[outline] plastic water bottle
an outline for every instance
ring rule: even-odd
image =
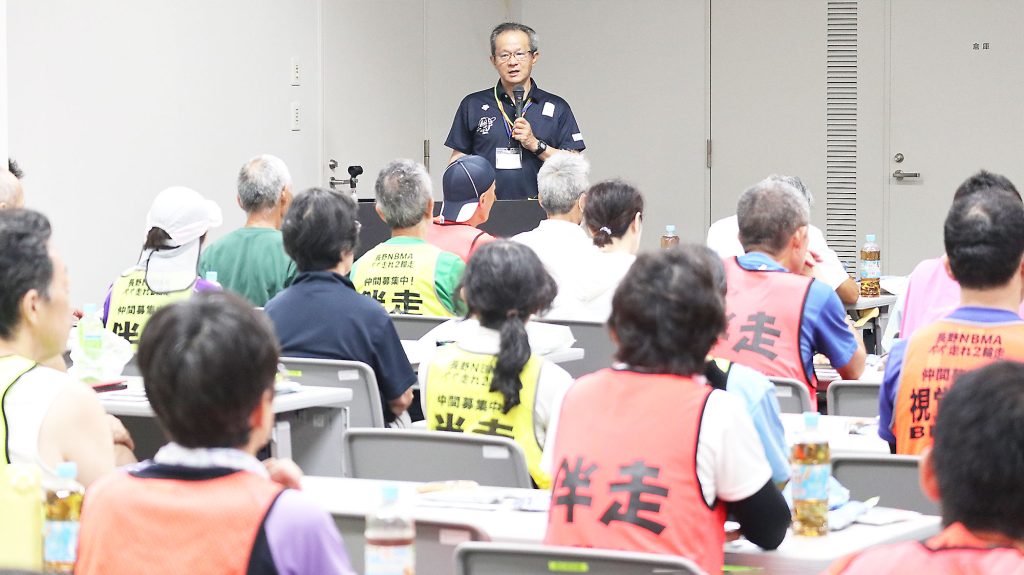
[[[42,571],[43,551],[43,502],[40,471],[36,465],[12,463],[0,467],[0,530],[0,569],[17,569],[32,572]]]
[[[660,239],[660,247],[663,249],[668,249],[679,244],[680,239],[676,232],[676,227],[672,223],[665,226],[665,232]]]
[[[77,328],[78,342],[82,353],[78,361],[79,376],[86,381],[100,379],[101,361],[103,353],[103,338],[105,329],[98,312],[98,306],[92,302],[84,305],[82,318],[79,320]]]
[[[415,575],[415,527],[413,519],[398,502],[398,488],[392,485],[382,488],[382,504],[367,516],[365,532],[365,560],[364,571],[365,575]]]
[[[819,414],[815,412],[804,412],[805,432],[792,447],[792,468],[793,532],[798,535],[807,536],[822,536],[828,533],[828,496],[827,491],[828,481],[831,474],[830,451],[828,441],[818,430]]]
[[[45,516],[44,573],[72,573],[75,566],[78,539],[80,515],[85,488],[77,481],[77,465],[73,462],[62,462],[57,469],[58,480],[46,486]]]
[[[879,246],[876,242],[876,236],[873,234],[866,234],[866,241],[861,248],[860,269],[860,295],[864,297],[876,297],[880,295],[881,259]]]
[[[219,286],[218,277],[218,272],[212,270],[206,272],[205,276],[205,280],[211,283],[215,284]]]

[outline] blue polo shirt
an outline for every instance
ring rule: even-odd
[[[298,274],[291,285],[268,302],[264,309],[274,325],[280,343],[283,356],[322,359],[353,360],[365,363],[373,369],[383,401],[390,401],[398,398],[418,380],[405,353],[398,335],[388,314],[376,301],[355,291],[349,279],[330,271],[312,271]],[[384,409],[386,422],[393,420],[394,416],[385,404]]]
[[[805,372],[809,380],[814,377],[813,358],[817,352],[826,356],[834,367],[843,369],[850,361],[857,350],[857,342],[856,338],[846,323],[846,311],[841,301],[833,290],[815,278],[811,283],[803,308],[800,330],[800,349]],[[759,252],[751,252],[736,258],[739,265],[745,270],[772,273],[789,273],[787,269],[766,254]]]
[[[495,98],[495,88],[509,119],[515,121],[515,104],[499,83],[495,87],[470,94],[463,99],[455,116],[445,146],[463,153],[482,156],[495,165],[495,149],[510,147],[510,130],[502,115]],[[532,80],[525,107],[524,116],[530,124],[535,137],[560,150],[583,151],[585,147],[582,135],[568,103],[562,98],[539,89],[536,83]],[[513,170],[496,170],[496,199],[515,199],[536,198],[538,194],[537,174],[544,161],[524,148],[521,153],[522,168]]]
[[[879,396],[879,418],[878,435],[891,444],[895,445],[896,439],[891,429],[893,421],[893,410],[899,389],[902,367],[908,343],[913,337],[909,339],[897,340],[890,351],[887,361],[882,385]],[[959,307],[945,318],[983,324],[1020,323],[1021,317],[1013,312],[1001,309],[981,307]]]

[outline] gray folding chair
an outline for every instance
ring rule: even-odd
[[[838,380],[832,382],[827,389],[827,415],[866,417],[877,417],[879,413],[879,396],[881,383],[866,382],[854,380]]]
[[[810,393],[805,383],[800,382],[794,379],[778,377],[769,377],[769,380],[775,385],[776,393],[779,403],[781,413],[803,413],[809,411],[816,411],[811,399]]]
[[[677,556],[571,547],[533,545],[481,543],[469,542],[457,546],[455,559],[457,575],[549,575],[553,572],[584,573],[591,575],[637,575],[670,574],[702,575],[706,573],[690,560]],[[562,568],[553,570],[552,564]]]
[[[390,316],[393,324],[401,340],[417,340],[439,325],[447,321],[452,318],[399,314],[391,314]]]
[[[489,537],[477,527],[457,522],[444,522],[416,520],[415,526],[416,530],[415,549],[417,575],[450,575],[453,571],[452,562],[458,544],[469,541],[490,541]],[[361,514],[344,514],[334,513],[333,518],[343,540],[351,564],[356,573],[363,573],[365,560],[365,524],[366,516]]]
[[[559,325],[568,326],[576,340],[574,347],[585,349],[585,355],[583,359],[558,364],[576,378],[611,366],[614,361],[614,355],[617,349],[611,338],[606,324],[602,322],[575,320],[552,320],[542,319],[537,321]]]
[[[351,429],[345,433],[343,453],[344,460],[343,471],[345,477],[402,481],[417,481],[422,482],[456,480],[472,480],[486,486],[531,488],[532,484],[523,449],[511,439],[494,436],[451,432],[416,430],[403,430]]]
[[[348,420],[348,427],[372,427],[381,428],[385,426],[381,397],[373,370],[365,363],[354,361],[283,357],[279,361],[288,369],[290,379],[304,385],[351,389],[353,393],[352,401],[345,406]]]
[[[874,496],[880,496],[879,506],[910,510],[932,515],[940,515],[939,505],[927,498],[919,487],[918,471],[919,457],[910,455],[866,454],[849,454],[832,457],[832,474],[843,486],[850,490],[852,499],[863,501]]]

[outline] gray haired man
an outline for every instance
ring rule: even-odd
[[[380,172],[375,185],[376,213],[391,229],[391,238],[366,252],[353,266],[350,276],[356,290],[375,299],[390,313],[447,317],[458,315],[456,292],[465,264],[459,256],[442,250],[426,241],[433,214],[432,185],[425,168],[412,160],[399,159],[389,163]]]
[[[264,154],[251,159],[241,167],[237,181],[237,203],[248,214],[245,226],[230,233],[206,248],[200,259],[200,272],[203,276],[215,271],[217,281],[225,288],[243,295],[255,306],[262,307],[275,295],[289,285],[296,274],[295,264],[285,253],[280,229],[281,223],[292,199],[290,173],[282,160],[274,156]]]

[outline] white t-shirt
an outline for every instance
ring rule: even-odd
[[[69,375],[45,366],[38,366],[23,375],[8,391],[4,406],[4,414],[7,420],[9,456],[12,462],[37,464],[42,470],[44,478],[56,479],[56,470],[44,462],[39,450],[39,435],[43,420],[57,397],[69,385],[83,385]]]
[[[595,263],[600,273],[592,277],[589,285],[585,287],[584,298],[581,319],[605,323],[611,315],[613,296],[618,286],[636,259],[635,255],[624,252],[607,252],[599,251]]]
[[[808,226],[808,249],[822,259],[814,266],[814,277],[827,285],[834,290],[850,277],[835,251],[829,247],[821,230],[812,224]],[[714,250],[723,258],[743,255],[745,253],[739,239],[738,217],[733,215],[714,222],[709,228],[706,242],[707,246]]]
[[[550,310],[543,317],[547,319],[562,319],[567,320],[588,319],[583,303],[587,298],[588,288],[595,282],[601,271],[596,262],[601,254],[581,226],[567,221],[546,219],[540,222],[534,230],[523,232],[510,239],[528,246],[536,253],[548,272],[558,285],[558,293]]]
[[[721,390],[713,390],[706,403],[701,422],[697,451],[697,473],[704,497],[709,506],[717,499],[728,502],[740,501],[753,495],[771,480],[772,472],[756,430],[741,398]],[[554,468],[551,456],[558,425],[559,413],[556,413],[551,424],[541,465],[555,476],[558,470]]]
[[[563,397],[573,381],[572,376],[557,364],[544,360],[541,366],[534,407],[534,429],[538,442],[546,447],[547,432],[551,427],[550,423],[554,415],[560,408]],[[482,327],[476,319],[465,319],[460,325],[453,344],[468,352],[495,355],[499,352],[500,334],[497,330]],[[421,406],[426,414],[427,376],[433,352],[425,349],[418,372]]]

